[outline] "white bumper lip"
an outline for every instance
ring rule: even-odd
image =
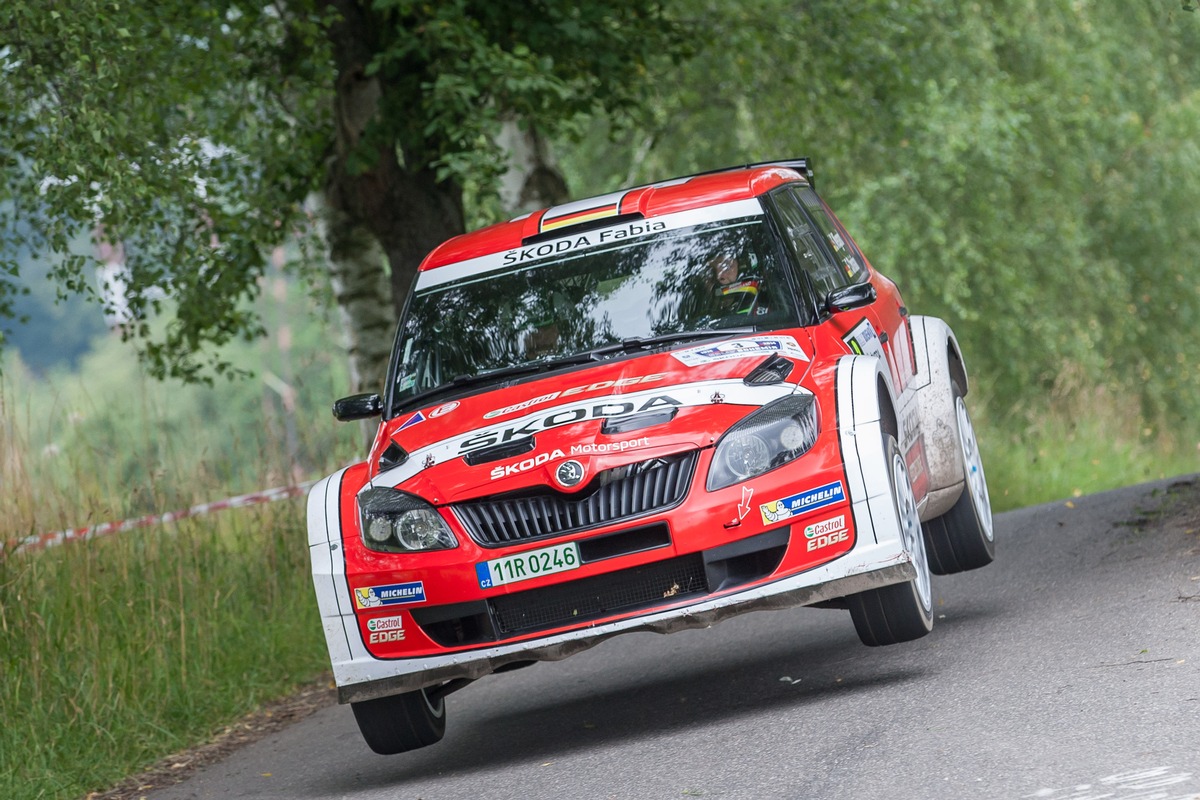
[[[531,640],[435,656],[388,660],[362,656],[333,664],[339,703],[364,701],[462,679],[475,680],[515,663],[562,660],[619,634],[637,631],[669,633],[687,629],[709,627],[727,618],[752,611],[812,605],[870,589],[912,580],[916,573],[909,554],[894,541],[858,548],[836,561],[813,570],[691,604]]]

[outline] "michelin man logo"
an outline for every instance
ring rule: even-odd
[[[382,602],[380,598],[374,594],[374,587],[368,587],[366,588],[360,588],[355,590],[357,605],[361,608],[369,608],[381,606]]]
[[[841,481],[837,481],[807,491],[769,502],[760,505],[760,512],[764,524],[769,525],[827,506],[844,501],[845,495]]]
[[[760,509],[765,524],[769,524],[789,518],[791,514],[786,507],[781,499],[761,505]]]

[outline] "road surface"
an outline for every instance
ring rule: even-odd
[[[792,798],[844,800],[875,798],[1050,798],[1054,800],[1200,800],[1200,482],[1166,481],[998,515],[998,559],[985,570],[934,579],[937,620],[930,637],[886,649],[861,646],[846,611],[807,609],[749,614],[701,631],[621,636],[571,659],[483,679],[448,698],[449,731],[440,745],[400,756],[376,756],[362,743],[348,706],[329,707],[202,770],[183,783],[145,795],[151,800],[215,798],[494,799],[514,798]]]

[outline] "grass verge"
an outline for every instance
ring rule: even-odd
[[[968,398],[985,466],[993,510],[999,512],[1200,471],[1200,433],[1195,426],[1178,426],[1168,431],[1157,430],[1143,421],[1135,409],[1098,390],[1056,393],[1043,408],[1027,408],[1021,413],[999,414],[997,401],[974,393]]]
[[[285,502],[59,548],[45,552],[0,560],[0,663],[5,665],[0,700],[0,798],[69,798],[108,787],[165,755],[204,740],[228,722],[312,679],[328,666],[310,581],[302,501]]]

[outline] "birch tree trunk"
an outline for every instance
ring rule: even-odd
[[[568,199],[568,189],[565,180],[554,161],[547,142],[532,125],[523,125],[516,120],[507,120],[502,127],[496,142],[505,150],[508,162],[508,169],[501,179],[499,190],[501,201],[506,210],[514,215],[562,203]]]
[[[331,282],[343,329],[346,333],[352,392],[383,391],[390,350],[394,333],[395,317],[384,252],[371,232],[341,211],[326,204],[321,211],[323,234],[328,250]]]

